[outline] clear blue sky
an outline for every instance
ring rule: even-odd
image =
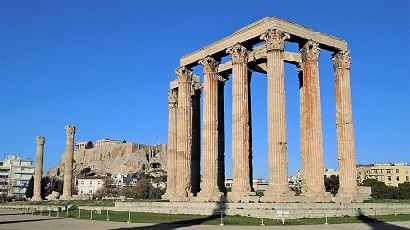
[[[229,35],[239,29],[262,18],[276,16],[327,34],[342,38],[347,41],[352,57],[351,72],[357,163],[365,163],[410,161],[410,1],[240,1],[236,0],[210,1],[24,1],[0,0],[0,159],[7,154],[17,154],[24,158],[35,159],[36,145],[36,136],[46,136],[44,170],[57,164],[65,150],[65,125],[78,125],[75,141],[95,141],[106,137],[147,144],[166,143],[168,111],[167,104],[167,91],[170,81],[176,78],[174,68],[178,67],[180,57]],[[320,62],[320,73],[325,159],[325,167],[337,168],[335,117],[334,74],[329,52],[322,51]],[[256,73],[252,79],[254,177],[267,177],[266,76]],[[289,167],[290,174],[300,169],[299,100],[296,68],[291,65],[285,65],[288,123]],[[226,139],[227,176],[231,176],[231,82],[226,83]],[[296,44],[287,44],[286,50],[296,50]],[[201,68],[194,68],[195,73],[201,76]]]

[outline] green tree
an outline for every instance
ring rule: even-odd
[[[400,198],[403,199],[410,199],[410,182],[405,182],[403,183],[402,183],[398,185],[398,189],[400,194]]]
[[[388,186],[383,182],[378,181],[374,179],[367,179],[362,182],[363,187],[364,186],[370,186],[372,191],[371,195],[373,198],[386,199],[400,199],[400,192],[398,187],[394,187]]]
[[[333,175],[332,175],[329,177],[324,176],[324,180],[326,191],[331,193],[332,195],[336,195],[338,191],[339,187],[339,176]]]
[[[136,199],[148,199],[150,196],[150,191],[152,186],[149,180],[147,179],[141,179],[136,182],[136,186],[133,189],[133,198]]]
[[[93,143],[94,142],[91,141],[87,142],[87,143],[85,147],[85,149],[90,149],[94,147]]]
[[[82,176],[86,176],[89,175],[90,171],[91,173],[91,168],[89,167],[87,167],[83,169],[80,171],[80,173]]]
[[[117,197],[119,192],[115,185],[114,180],[112,177],[107,177],[103,179],[103,183],[102,188],[96,191],[95,196],[96,197],[100,198],[105,197]]]
[[[32,198],[34,194],[34,177],[32,176],[28,183],[25,193],[26,198]]]

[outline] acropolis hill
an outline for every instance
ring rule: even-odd
[[[78,174],[83,168],[90,167],[92,171],[99,175],[103,175],[107,173],[115,174],[122,173],[134,173],[144,171],[149,171],[155,169],[160,169],[167,170],[167,163],[166,144],[148,145],[140,144],[131,142],[127,143],[122,143],[122,141],[116,141],[107,138],[96,142],[94,146],[86,147],[87,142],[77,142],[74,154],[73,175]],[[49,169],[45,174],[51,176],[57,175],[58,168],[62,175],[64,171],[64,155],[63,155],[60,163],[56,166]]]

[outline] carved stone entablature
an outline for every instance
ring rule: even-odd
[[[181,82],[185,82],[189,83],[193,81],[192,80],[193,75],[192,71],[184,66],[182,66],[175,69],[175,73],[176,73],[178,77],[178,81]]]
[[[283,52],[285,45],[285,40],[290,38],[290,35],[279,30],[273,29],[269,29],[259,37],[261,38],[259,39],[267,41],[266,42],[266,49],[267,51],[274,50],[282,50]]]
[[[302,46],[304,47],[300,48],[301,56],[302,61],[304,62],[309,60],[313,60],[317,61],[318,60],[320,55],[320,51],[319,44],[311,40],[309,40]]]
[[[178,91],[174,89],[169,89],[168,92],[168,100],[169,104],[175,104],[177,102],[178,96]]]
[[[36,138],[37,142],[37,145],[44,145],[45,141],[45,137],[41,136],[37,136]]]
[[[67,136],[74,136],[75,132],[78,127],[76,126],[68,125],[70,126],[65,126],[66,132],[67,132]]]
[[[198,82],[196,82],[192,84],[192,88],[191,95],[197,95],[198,93],[200,94],[202,92],[203,84]]]
[[[335,70],[338,69],[350,69],[351,62],[350,51],[346,51],[342,50],[333,55],[332,59],[333,61],[333,65]]]
[[[203,70],[204,74],[209,74],[216,73],[219,65],[219,62],[214,59],[213,57],[209,56],[206,57],[198,61],[199,64],[203,65]]]
[[[227,48],[226,52],[231,55],[232,64],[238,64],[243,63],[247,64],[248,62],[248,57],[249,51],[243,46],[239,43],[237,43],[237,44],[231,47]]]

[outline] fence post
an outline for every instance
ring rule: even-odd
[[[131,223],[130,216],[130,210],[129,213],[128,218],[129,216],[127,223]]]
[[[111,220],[109,218],[109,210],[107,208],[106,213],[106,221],[107,221]]]

